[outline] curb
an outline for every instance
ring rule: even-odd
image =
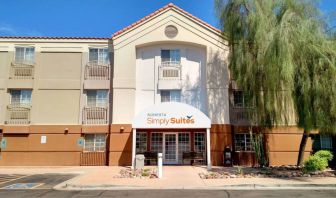
[[[313,190],[311,189],[318,190],[336,190],[336,184],[278,184],[272,185],[252,184],[230,185],[210,187],[209,186],[203,187],[182,186],[180,187],[155,187],[133,186],[109,185],[76,185],[67,183],[64,185],[58,185],[53,188],[56,190]]]

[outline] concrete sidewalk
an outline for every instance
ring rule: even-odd
[[[244,189],[248,190],[253,189],[322,189],[336,189],[336,177],[331,177],[319,178],[315,177],[287,178],[239,178],[217,179],[202,179],[199,177],[199,173],[206,172],[206,167],[188,166],[163,166],[163,179],[133,178],[118,178],[121,170],[130,168],[128,167],[0,167],[0,174],[25,174],[29,175],[36,174],[45,174],[49,173],[62,174],[77,174],[78,176],[55,186],[54,189],[61,190],[129,190],[152,189],[218,189]]]
[[[163,178],[159,179],[124,178],[116,178],[121,169],[126,167],[108,167],[91,172],[80,176],[56,186],[56,189],[71,190],[81,190],[85,189],[98,190],[106,189],[111,190],[121,190],[123,189],[127,190],[152,189],[336,189],[336,177],[319,178],[315,177],[308,178],[306,177],[286,179],[280,178],[241,178],[219,179],[202,179],[199,177],[199,173],[207,171],[205,167],[188,166],[163,166]]]

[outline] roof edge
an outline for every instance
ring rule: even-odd
[[[141,24],[168,9],[171,8],[175,9],[193,19],[209,28],[215,32],[219,34],[222,34],[222,31],[219,29],[209,24],[195,16],[186,11],[172,3],[170,3],[165,6],[159,9],[144,17],[128,26],[112,34],[112,38],[114,38]]]
[[[39,36],[0,36],[0,39],[39,39],[60,40],[64,39],[62,40],[109,40],[112,38],[104,37],[57,37]]]

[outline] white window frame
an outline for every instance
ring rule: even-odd
[[[196,152],[200,152],[204,153],[204,157],[205,156],[206,150],[206,133],[204,132],[195,132],[194,135],[194,151]],[[196,151],[196,142],[200,142],[201,141],[196,141],[197,139],[197,134],[203,134],[204,139],[203,144],[202,146],[205,148],[200,151]]]
[[[35,47],[31,46],[15,46],[14,59],[14,63],[22,64],[21,63],[32,65],[34,64],[35,56]],[[17,52],[18,54],[17,50],[20,49],[18,48],[23,49],[23,59],[17,60]],[[28,60],[27,57],[27,51],[28,49],[32,49],[31,59]]]
[[[177,135],[178,152],[178,160],[180,164],[183,164],[183,152],[190,152],[191,150],[191,136],[190,132],[179,132]],[[188,145],[185,145],[181,144],[180,139],[180,135],[184,135],[187,134],[189,139]],[[185,143],[186,143],[186,141],[182,141]],[[183,149],[182,147],[183,145]]]
[[[166,63],[172,64],[171,63],[178,65],[181,63],[181,50],[179,49],[161,49],[161,63],[164,65]],[[162,53],[162,51],[169,51],[169,60],[163,60]],[[177,60],[173,60],[172,58],[173,58],[172,54],[174,55],[178,54],[179,55]]]
[[[104,65],[108,65],[109,63],[109,49],[107,48],[97,48],[91,47],[93,48],[89,48],[89,55],[88,59],[89,57],[89,62],[97,62],[98,65],[102,64]],[[97,60],[90,60],[91,54],[93,52],[90,52],[92,50],[97,50]],[[106,58],[105,60],[104,55],[106,53]]]
[[[28,89],[16,90],[18,89],[12,89],[14,90],[10,90],[10,103],[11,105],[26,106],[30,106],[32,103],[32,90]],[[14,99],[13,94],[13,92],[19,92],[19,100],[18,102],[13,100]],[[29,95],[29,97],[24,97],[27,96]],[[29,94],[27,94],[28,92]]]
[[[96,133],[98,134],[85,134],[84,137],[84,152],[106,152],[106,140],[107,142],[106,137],[107,135],[106,134],[102,134]],[[88,135],[93,136],[93,143],[92,148],[88,149],[86,136],[90,136]],[[100,142],[98,140],[97,136],[104,136],[104,142]],[[101,144],[103,143],[103,146],[99,146],[96,144]],[[100,149],[103,148],[104,148],[104,150]]]
[[[148,149],[147,144],[148,146],[148,133],[146,132],[137,132],[136,135],[136,153],[142,153],[147,151]],[[143,150],[139,150],[141,146],[139,145],[143,143],[144,143],[145,143],[145,149]],[[140,139],[137,137],[141,137],[143,135],[145,135],[146,139],[145,137],[145,142],[141,141],[141,140],[141,138]],[[140,140],[140,142],[138,141],[139,140]]]
[[[321,150],[329,150],[333,148],[332,141],[332,137],[330,136],[326,136],[320,135],[320,146]],[[324,142],[322,141],[327,139],[328,140],[328,144],[330,143],[330,147],[329,148],[329,144],[328,147],[324,147]]]
[[[88,107],[106,107],[108,106],[109,96],[109,91],[107,90],[86,90],[86,103]],[[91,101],[89,101],[89,93],[91,92],[96,94],[93,94],[95,98],[95,104],[93,105],[91,105]],[[104,95],[105,95],[106,98],[100,97]]]
[[[151,136],[150,143],[150,151],[154,152],[163,153],[163,133],[161,132],[152,132],[150,136]],[[161,142],[157,141],[158,140],[153,141],[153,136],[154,134],[162,136],[161,137]],[[153,150],[153,146],[154,144],[152,143],[155,143],[155,146],[160,147],[161,147],[161,151],[160,149],[156,150]]]
[[[232,90],[232,97],[231,102],[232,100],[233,107],[240,108],[246,108],[253,107],[249,105],[253,105],[248,103],[250,101],[247,101],[247,94],[241,90],[238,89]],[[236,94],[234,93],[240,93],[241,95],[241,97],[242,103],[236,103],[235,100],[236,97],[235,96]]]
[[[161,102],[181,102],[182,99],[180,98],[182,97],[181,94],[182,96],[181,90],[161,90],[160,92]],[[163,92],[169,93],[169,101],[162,101],[163,98],[162,95]],[[174,94],[178,93],[179,95],[179,100],[172,100],[173,98],[173,94],[171,93],[176,93]]]
[[[237,133],[235,134],[234,135],[234,141],[235,151],[242,152],[254,152],[253,149],[252,140],[250,136],[252,135],[249,133]],[[236,143],[237,143],[236,135],[243,135],[244,137],[244,148],[238,150],[237,147]],[[252,149],[248,150],[248,143],[249,145],[250,143],[250,148]],[[249,143],[247,141],[248,138],[246,137],[249,137]]]

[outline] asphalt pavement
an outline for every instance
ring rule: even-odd
[[[72,178],[78,175],[73,174],[44,174],[22,175],[9,175],[1,174],[0,177],[0,189],[51,189],[56,185]]]
[[[180,197],[187,198],[204,198],[208,197],[215,198],[231,198],[235,197],[244,198],[256,198],[267,197],[278,198],[292,197],[298,198],[302,197],[307,198],[336,198],[336,190],[322,190],[324,191],[316,190],[268,190],[264,191],[258,190],[249,191],[245,190],[237,191],[215,190],[142,190],[138,191],[134,190],[110,191],[58,191],[49,189],[32,189],[30,190],[0,190],[0,197],[4,197],[9,198],[14,197],[23,198],[25,197],[30,198],[34,197],[57,198],[65,198],[69,197],[73,198],[78,197],[109,197],[113,198],[116,197],[121,198],[125,197],[150,198],[176,198]]]

